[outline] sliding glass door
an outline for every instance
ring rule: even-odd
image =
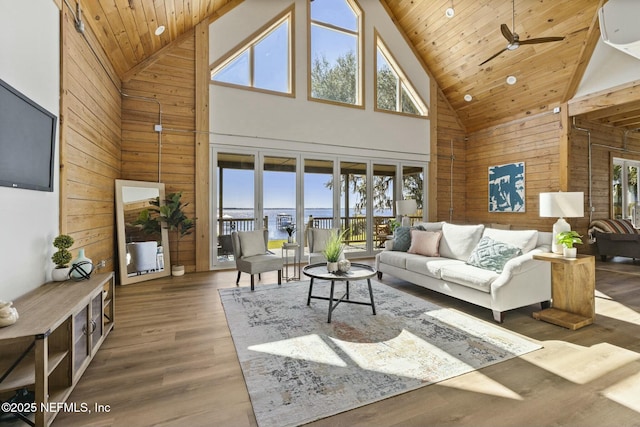
[[[265,155],[263,159],[262,188],[264,226],[269,229],[269,249],[280,251],[283,243],[288,240],[288,229],[297,229],[297,215],[296,170],[297,158]]]

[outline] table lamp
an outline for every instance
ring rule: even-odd
[[[404,200],[400,200],[396,201],[396,214],[402,217],[402,226],[410,226],[410,220],[409,215],[417,211],[417,203],[415,199],[406,199]]]
[[[584,217],[584,192],[551,192],[549,193],[540,193],[539,198],[539,213],[540,217],[557,217],[559,218],[553,226],[552,251],[559,254],[562,253],[562,245],[556,243],[556,236],[558,233],[571,230],[571,228],[564,218]]]

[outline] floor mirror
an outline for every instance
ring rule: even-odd
[[[121,286],[170,275],[170,258],[168,231],[157,220],[156,208],[165,201],[165,187],[163,183],[125,180],[116,180],[115,184],[117,235],[120,281]]]

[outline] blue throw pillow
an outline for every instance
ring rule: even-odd
[[[467,261],[467,264],[484,269],[495,271],[497,273],[501,273],[506,263],[511,259],[522,254],[522,250],[515,246],[494,240],[484,235],[480,240]]]
[[[395,251],[407,252],[411,245],[411,230],[414,229],[418,230],[425,231],[425,228],[420,225],[416,227],[399,226],[395,229],[394,234],[393,245],[392,250]]]

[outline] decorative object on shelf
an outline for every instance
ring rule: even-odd
[[[52,279],[55,281],[64,281],[68,279],[70,269],[69,264],[72,259],[72,254],[68,249],[73,245],[74,239],[70,236],[61,234],[54,239],[53,244],[58,250],[53,254],[52,259],[56,266],[52,271]]]
[[[71,266],[70,277],[76,280],[82,280],[89,279],[94,269],[94,266],[91,259],[85,256],[84,248],[80,248],[78,252],[78,256],[73,260]]]
[[[175,263],[171,269],[173,276],[180,276],[184,275],[184,265],[180,264],[179,259],[180,254],[179,249],[180,239],[185,236],[191,234],[195,225],[195,219],[188,218],[183,209],[190,204],[181,202],[182,192],[176,192],[167,195],[164,205],[157,207],[160,216],[159,219],[169,230],[175,232],[176,238],[176,252]]]
[[[571,228],[564,218],[584,217],[584,192],[552,192],[550,193],[540,193],[539,197],[540,217],[557,217],[559,218],[553,226],[552,251],[557,254],[563,253],[562,245],[557,239],[558,233],[571,231]]]
[[[295,234],[296,231],[295,224],[287,224],[284,228],[288,235],[288,243],[294,243],[294,239],[293,234]]]
[[[575,231],[564,231],[557,234],[556,239],[557,243],[563,246],[563,256],[566,258],[576,258],[577,254],[577,248],[574,247],[574,244],[583,244],[583,241],[581,239],[582,236]]]
[[[344,246],[342,242],[343,238],[347,231],[347,229],[339,233],[334,230],[332,230],[328,239],[325,246],[323,253],[327,260],[327,271],[333,273],[338,271],[338,262],[341,258],[343,252]]]
[[[4,327],[9,326],[13,324],[18,320],[19,316],[17,311],[15,307],[12,307],[13,302],[0,301],[0,327]]]
[[[417,203],[415,199],[406,199],[404,200],[400,200],[396,201],[396,214],[402,217],[402,226],[406,226],[406,227],[410,226],[411,221],[409,215],[415,213],[417,209]]]
[[[488,207],[488,212],[514,212],[525,213],[525,162],[514,163],[488,167],[488,180],[489,184],[488,193],[489,194]]]
[[[341,259],[343,260],[338,261],[338,271],[342,273],[346,273],[350,270],[351,266],[351,265],[350,261],[346,259]]]

